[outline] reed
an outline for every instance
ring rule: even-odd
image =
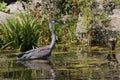
[[[3,49],[9,46],[11,48],[18,49],[18,47],[21,51],[25,51],[31,49],[36,46],[37,42],[38,38],[39,40],[40,29],[40,25],[38,21],[39,20],[37,20],[32,17],[25,15],[20,15],[20,18],[16,18],[14,19],[12,18],[7,21],[8,22],[2,25],[2,29],[1,29],[3,33],[4,39],[3,39],[5,44],[6,45],[2,46],[2,50]]]

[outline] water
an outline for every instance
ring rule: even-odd
[[[70,52],[53,52],[52,56],[47,60],[40,60],[22,61],[17,61],[16,58],[16,54],[12,53],[1,53],[0,58],[0,80],[120,80],[120,65],[118,65],[108,61],[104,58],[102,58],[94,56],[95,57],[91,56],[87,57],[85,55],[81,57],[80,54],[75,54],[77,53],[72,51]]]

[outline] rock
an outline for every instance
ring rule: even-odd
[[[0,0],[0,2],[4,2],[8,4],[13,3],[11,2],[16,2],[18,0]]]
[[[33,10],[33,11],[37,9],[37,11],[39,11],[40,13],[41,9],[41,5],[42,1],[40,0],[32,0],[32,2],[28,1],[30,2],[27,3],[23,1],[18,1],[10,3],[7,7],[5,11],[10,13],[14,13],[23,12],[23,13],[27,11]]]
[[[109,15],[109,16],[111,20],[111,23],[110,21],[112,31],[119,31],[120,29],[120,24],[119,26],[120,22],[120,9],[114,9],[113,11],[113,15]]]
[[[120,22],[120,9],[114,9],[115,7],[114,3],[110,0],[109,0],[108,4],[104,4],[101,0],[95,0],[98,4],[98,10],[99,8],[105,10],[106,10],[107,13],[107,11],[108,10],[104,9],[104,5],[108,6],[110,9],[108,12],[109,17],[111,21],[110,23],[110,27],[108,27],[109,29],[108,30],[116,31],[120,30],[119,24]],[[78,39],[83,38],[80,36],[84,36],[82,35],[87,32],[87,28],[86,30],[84,26],[83,27],[82,19],[83,17],[79,15],[78,18],[78,20],[76,30],[76,35]],[[114,14],[109,14],[109,12],[112,13]],[[93,25],[93,27],[94,27],[94,26]]]
[[[83,25],[83,18],[81,12],[78,16],[78,20],[76,28],[76,36],[78,40],[81,38],[85,38],[86,33],[88,29]],[[98,4],[98,7],[97,5],[98,9],[103,9],[102,1],[100,0],[95,0],[96,4],[95,2],[95,5]],[[90,5],[94,7],[92,8],[96,8],[92,5],[94,4]]]
[[[0,2],[4,2],[8,4],[8,5],[12,3],[18,1],[16,0],[0,0]],[[29,0],[20,0],[23,1],[27,2]]]
[[[3,22],[7,22],[5,21],[11,17],[11,15],[3,12],[0,12],[0,24],[5,23]]]
[[[25,12],[26,7],[26,3],[22,1],[23,2],[18,1],[16,2],[14,2],[8,5],[5,11],[11,13],[12,13]]]
[[[80,12],[78,19],[76,30],[76,34],[78,41],[81,37],[82,38],[84,37],[83,33],[84,35],[87,31],[87,28],[84,27],[83,24],[82,20],[83,18]]]
[[[35,3],[34,5],[33,4],[29,5],[25,2],[24,1],[21,2],[21,1],[13,2],[11,3],[6,7],[5,12],[0,12],[0,24],[2,24],[3,23],[6,22],[7,19],[9,19],[12,16],[13,17],[13,16],[16,18],[18,16],[18,13],[22,13],[25,14],[28,13],[26,11],[28,11],[28,8],[34,7],[35,5],[38,4],[38,1],[40,1],[40,0],[33,0],[34,2],[33,3]],[[41,7],[36,9],[41,9]],[[7,13],[4,13],[7,12]],[[32,5],[33,5],[33,6]]]
[[[6,19],[9,19],[14,16],[14,17],[18,15],[15,15],[20,12],[25,12],[25,10],[23,6],[25,4],[26,6],[26,3],[24,2],[16,1],[18,2],[14,2],[10,4],[9,4],[5,10],[5,12],[0,12],[0,24],[4,23],[8,20]],[[11,14],[7,14],[9,13],[13,13]],[[8,13],[4,13],[7,12],[8,12]]]

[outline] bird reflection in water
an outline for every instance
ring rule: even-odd
[[[46,60],[29,60],[27,61],[18,61],[18,65],[19,64],[22,66],[24,66],[32,70],[36,70],[37,72],[40,71],[45,72],[47,73],[43,75],[46,76],[45,79],[46,80],[47,77],[47,80],[56,80],[56,76],[55,71],[53,67],[53,65],[50,61]],[[51,73],[48,75],[46,74]],[[37,75],[39,75],[38,73]],[[43,77],[42,79],[44,79]],[[41,73],[40,74],[41,76]]]

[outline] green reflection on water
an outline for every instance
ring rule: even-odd
[[[2,54],[0,56],[0,80],[51,80],[49,79],[56,80],[120,80],[120,66],[112,64],[106,60],[102,58],[92,57],[93,56],[87,57],[77,57],[79,56],[75,53],[77,52],[54,52],[51,57],[47,60],[41,60],[23,61],[17,61],[15,57],[17,56],[14,54],[8,54],[10,53]]]

